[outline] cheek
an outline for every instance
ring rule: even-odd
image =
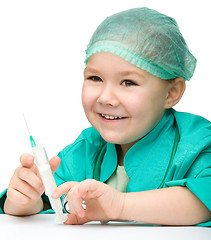
[[[160,92],[154,91],[145,91],[141,90],[138,94],[134,94],[131,96],[127,96],[127,98],[125,98],[125,105],[131,115],[135,121],[138,121],[138,123],[146,125],[148,121],[150,124],[160,116],[160,114],[163,110],[164,106],[164,101],[165,103],[163,96]]]
[[[164,89],[160,90],[159,92],[155,92],[152,98],[151,97],[152,106],[154,109],[158,109],[159,111],[164,109],[165,104],[166,100],[166,93],[165,91],[161,91]]]
[[[86,96],[87,98],[86,94],[86,90],[84,85],[83,84],[82,91],[82,101],[83,107],[86,101]]]
[[[145,92],[143,91],[140,92],[135,94],[131,94],[125,97],[124,100],[124,105],[129,112],[132,116],[138,116],[142,113],[145,112],[148,107],[149,99],[149,98]]]
[[[95,95],[92,89],[86,85],[84,83],[82,90],[82,104],[85,111],[87,113],[88,110],[90,110],[94,102],[95,96]]]

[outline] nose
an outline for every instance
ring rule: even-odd
[[[115,107],[119,105],[119,100],[117,96],[117,92],[116,94],[114,87],[113,89],[112,86],[104,86],[101,90],[99,96],[97,100],[98,103],[105,105],[107,105]]]

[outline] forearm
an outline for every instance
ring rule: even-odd
[[[171,187],[169,188],[160,189],[154,190],[141,192],[131,193],[126,193],[125,198],[124,207],[121,216],[121,220],[128,220],[137,221],[145,223],[157,224],[164,225],[193,225],[211,220],[211,212],[207,208],[188,188],[184,187]]]
[[[4,212],[7,214],[17,216],[23,216],[32,215],[37,213],[41,211],[42,211],[43,207],[44,207],[43,202],[41,198],[37,201],[31,206],[28,208],[22,208],[15,205],[14,203],[10,202],[8,198],[7,198],[4,205]]]

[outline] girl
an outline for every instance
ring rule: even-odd
[[[82,100],[85,113],[93,127],[84,130],[75,142],[68,146],[50,161],[58,187],[53,194],[52,198],[58,198],[66,194],[70,212],[66,224],[81,224],[95,220],[105,221],[114,220],[131,220],[147,223],[169,225],[190,225],[211,226],[211,194],[210,190],[211,182],[211,125],[209,121],[201,117],[186,113],[177,112],[171,108],[179,102],[185,90],[185,82],[192,77],[196,64],[196,60],[190,52],[180,32],[175,20],[156,11],[146,8],[138,8],[118,13],[108,18],[98,27],[93,35],[87,48],[86,54]],[[16,170],[11,180],[7,191],[2,194],[2,207],[5,213],[15,215],[29,215],[44,211],[50,207],[43,194],[43,186],[33,156],[24,153],[21,157],[21,165]],[[81,206],[85,200],[86,210]]]

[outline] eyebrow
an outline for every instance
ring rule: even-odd
[[[145,78],[144,74],[138,72],[134,70],[125,70],[127,71],[123,71],[117,72],[122,76],[135,75],[133,74],[140,76],[140,77],[144,77]],[[91,67],[87,67],[84,69],[84,73],[87,71],[94,73],[95,73],[99,74],[100,72],[99,70]]]
[[[138,72],[134,70],[129,71],[131,70],[127,71],[129,70],[125,71],[118,72],[123,76],[132,75],[134,74],[142,77],[145,77],[144,74]]]
[[[84,69],[84,73],[88,71],[94,73],[100,73],[97,69],[89,67],[87,67]]]

